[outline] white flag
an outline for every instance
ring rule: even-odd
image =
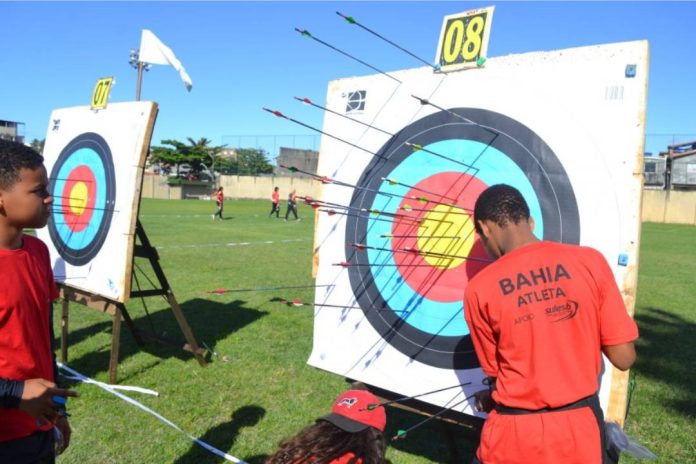
[[[167,65],[173,66],[178,72],[188,91],[192,89],[192,83],[191,79],[185,70],[181,62],[176,57],[170,48],[160,41],[158,37],[149,30],[143,29],[142,31],[139,55],[139,61],[145,63]]]

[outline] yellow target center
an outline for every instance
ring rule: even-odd
[[[438,205],[424,215],[418,230],[418,238],[417,242],[419,250],[423,253],[423,259],[432,266],[447,269],[452,269],[462,264],[470,252],[475,242],[475,236],[473,220],[465,210],[452,206]]]
[[[84,211],[87,204],[88,188],[85,182],[76,182],[73,186],[69,194],[69,206],[72,213],[76,216],[82,215]]]

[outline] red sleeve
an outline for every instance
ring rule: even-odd
[[[36,244],[35,250],[38,250],[43,267],[46,273],[49,296],[51,303],[59,297],[59,291],[56,285],[51,265],[50,256],[48,249],[44,242],[37,238],[33,237],[31,239],[35,240]]]
[[[497,348],[496,339],[492,328],[490,324],[485,303],[482,305],[475,290],[471,289],[473,287],[470,283],[465,292],[464,305],[464,314],[475,350],[483,371],[489,376],[498,377]]]
[[[602,346],[616,345],[632,341],[638,338],[638,329],[634,320],[629,316],[618,287],[615,282],[615,278],[606,260],[601,254],[597,252],[596,268],[597,272],[596,280],[599,286],[600,304],[600,342]]]

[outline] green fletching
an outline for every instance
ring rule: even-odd
[[[301,36],[302,35],[306,37],[312,37],[310,32],[306,30],[304,30],[301,32]]]
[[[406,430],[400,429],[398,429],[396,437],[398,438],[402,438],[406,437],[407,433]]]
[[[424,203],[428,203],[428,199],[425,197],[419,197],[418,200],[419,202]]]
[[[382,213],[378,210],[376,209],[372,209],[368,211],[371,212],[369,213],[376,216],[380,214]]]
[[[399,183],[397,181],[393,179],[387,178],[386,181],[391,185],[395,185]]]
[[[289,167],[289,169],[288,167],[289,171],[293,172],[297,172],[299,170],[295,167]]]
[[[482,56],[478,58],[476,62],[476,65],[480,67],[481,66],[486,62],[486,58]]]
[[[353,17],[349,16],[348,16],[344,18],[346,19],[346,21],[351,24],[355,24],[356,22],[356,21]]]
[[[421,150],[424,148],[420,145],[416,144],[412,144],[412,147],[414,151]]]
[[[412,207],[408,204],[406,204],[401,208],[406,211],[411,211],[412,209]]]

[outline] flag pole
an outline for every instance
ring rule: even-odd
[[[138,68],[137,84],[136,97],[136,101],[140,101],[141,97],[142,75],[143,77],[143,63],[139,61],[138,62]]]

